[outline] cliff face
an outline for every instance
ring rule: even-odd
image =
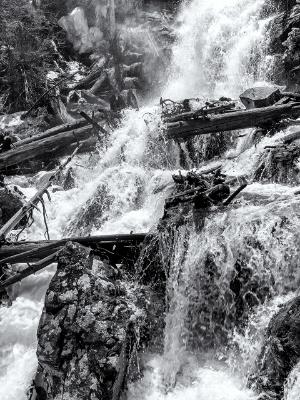
[[[286,85],[291,89],[299,90],[300,66],[300,2],[295,0],[293,1],[274,1],[276,15],[271,22],[269,27],[270,37],[270,52],[275,58],[275,69],[273,78],[278,84]]]
[[[128,376],[132,376],[136,374],[138,362],[137,353],[139,345],[138,340],[141,330],[145,323],[145,312],[147,295],[143,289],[123,279],[119,280],[120,276],[118,269],[105,262],[94,259],[90,256],[90,250],[77,244],[68,243],[59,256],[57,271],[50,284],[45,299],[45,304],[38,331],[38,346],[37,353],[39,364],[33,390],[36,399],[70,399],[74,400],[97,399],[119,399]]]

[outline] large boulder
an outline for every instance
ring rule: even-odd
[[[264,107],[270,106],[276,103],[282,96],[279,89],[275,87],[255,87],[245,90],[240,96],[241,101],[247,109],[259,108]]]
[[[284,385],[287,378],[292,369],[300,361],[300,297],[297,297],[283,306],[279,312],[274,316],[269,324],[265,337],[265,342],[256,364],[255,371],[251,376],[248,383],[261,394],[261,399],[279,400],[283,398]]]
[[[129,375],[133,375],[136,371],[137,353],[139,329],[143,324],[145,319],[145,301],[147,297],[142,288],[128,282],[120,283],[120,273],[117,268],[90,256],[90,250],[80,245],[69,242],[59,254],[57,271],[50,284],[46,295],[44,307],[38,330],[38,343],[37,354],[39,365],[33,388],[33,398],[40,400],[76,400],[119,399]]]

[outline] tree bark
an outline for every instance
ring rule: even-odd
[[[57,158],[64,155],[69,154],[74,150],[74,145],[78,144],[79,141],[83,141],[83,145],[81,151],[91,147],[90,146],[96,143],[96,137],[91,141],[89,140],[93,134],[93,128],[90,124],[86,126],[69,131],[59,133],[55,135],[31,142],[25,144],[16,148],[0,154],[0,171],[4,172],[9,167],[16,166],[20,166],[22,162],[29,160],[46,160],[51,157]]]
[[[292,103],[286,105],[265,107],[261,108],[225,113],[226,114],[213,115],[199,119],[194,119],[186,121],[182,121],[166,124],[167,138],[182,140],[198,135],[205,134],[243,129],[265,125],[266,123],[282,119],[282,118],[291,116],[296,117],[300,116],[300,107],[299,103]]]
[[[18,242],[2,245],[0,248],[0,263],[11,263],[9,264],[20,263],[35,262],[47,257],[55,252],[65,245],[68,241],[76,242],[84,246],[90,247],[93,249],[101,249],[107,252],[123,253],[122,256],[126,256],[126,252],[142,243],[148,234],[144,233],[138,234],[129,234],[107,235],[71,238],[67,238],[59,240],[44,240],[40,241]]]

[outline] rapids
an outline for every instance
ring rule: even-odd
[[[246,379],[262,343],[263,333],[279,305],[295,295],[300,277],[296,267],[300,256],[299,246],[300,200],[293,195],[295,188],[282,185],[252,183],[244,193],[241,205],[220,213],[212,213],[199,235],[188,225],[178,233],[167,286],[169,302],[164,341],[165,347],[164,354],[147,354],[144,378],[129,387],[129,400],[253,400],[258,397],[246,386]],[[180,166],[177,146],[164,142],[159,125],[158,99],[138,111],[126,110],[121,127],[113,132],[106,149],[99,149],[99,157],[78,156],[71,162],[76,176],[77,187],[68,191],[51,193],[52,202],[47,205],[49,232],[52,239],[75,233],[79,210],[103,185],[110,200],[101,221],[89,221],[87,228],[90,234],[146,232],[154,228],[163,212],[164,201],[172,187],[172,173]],[[162,91],[163,97],[179,98],[231,96],[236,99],[241,91],[257,81],[264,82],[272,61],[264,54],[267,43],[266,27],[268,20],[261,17],[264,0],[193,0],[182,5],[177,18],[177,38],[166,84]],[[14,300],[10,308],[0,308],[0,400],[24,400],[37,365],[36,355],[36,332],[46,289],[53,272],[51,267],[37,275],[26,279],[13,291]],[[228,324],[230,340],[228,344],[206,352],[189,352],[189,342],[201,338],[201,329],[207,329],[213,334],[217,327],[200,319],[200,309],[204,306],[210,310],[217,308],[230,314],[227,301],[228,277],[238,257],[243,257],[260,283],[270,288],[270,298],[255,308],[243,330],[238,330]],[[244,143],[251,134],[250,130],[248,136],[239,142],[236,149],[230,151],[238,157],[223,159],[224,171],[230,175],[251,174],[257,160],[265,145],[273,143],[283,135],[282,131],[256,145]],[[204,261],[208,254],[213,254],[218,276],[213,304],[202,292],[201,280],[204,275]],[[286,387],[286,400],[299,399],[300,391],[298,367],[291,375]],[[35,212],[35,223],[23,234],[23,238],[44,239],[44,227],[42,216]],[[29,196],[36,191],[25,178],[11,178]],[[199,166],[213,165],[214,161]]]

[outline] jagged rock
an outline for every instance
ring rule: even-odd
[[[257,361],[255,371],[251,376],[249,380],[249,385],[256,389],[261,394],[260,399],[278,400],[283,398],[284,384],[289,374],[293,368],[300,360],[300,297],[297,297],[283,306],[279,312],[274,316],[269,324],[265,337],[265,342]]]
[[[113,399],[118,400],[124,388],[128,375],[134,373],[137,360],[137,332],[145,320],[145,303],[147,296],[142,288],[138,288],[128,282],[120,282],[120,273],[117,268],[99,260],[93,259],[90,255],[90,250],[78,244],[69,242],[59,254],[57,270],[50,284],[46,295],[44,307],[38,330],[38,344],[37,353],[39,365],[36,377],[34,381],[34,390],[38,393],[37,400],[82,400]]]
[[[276,183],[283,183],[298,184],[300,181],[298,162],[300,155],[300,146],[292,142],[292,144],[281,146],[276,146],[275,148],[267,149],[261,156],[258,162],[253,175],[254,180]]]
[[[279,89],[275,87],[254,87],[247,90],[240,95],[240,99],[247,109],[257,108],[270,106],[276,103],[282,97]]]
[[[1,226],[5,224],[25,203],[25,198],[18,188],[15,186],[11,187],[7,186],[0,188],[0,224]],[[22,221],[21,224],[22,226],[25,221]]]

